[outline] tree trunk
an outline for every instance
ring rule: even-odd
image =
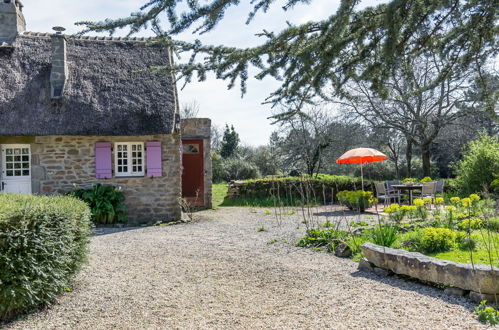
[[[409,138],[407,138],[406,153],[406,159],[407,173],[407,177],[412,177],[412,163],[413,143],[411,139]]]
[[[422,159],[423,165],[423,176],[425,177],[429,177],[431,176],[431,172],[430,153],[430,144],[428,143],[423,143],[421,146]]]

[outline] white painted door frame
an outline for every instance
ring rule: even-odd
[[[0,192],[5,193],[9,193],[32,194],[31,178],[31,149],[29,144],[2,144],[0,150],[0,166],[1,170],[0,175]]]

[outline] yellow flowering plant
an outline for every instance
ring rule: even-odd
[[[459,197],[451,197],[450,200],[451,204],[455,205],[455,206],[459,205],[460,199]]]
[[[435,200],[435,204],[439,205],[443,205],[444,203],[444,198],[442,197],[436,197]]]
[[[425,205],[425,203],[423,199],[418,198],[413,200],[413,204],[417,207],[421,207]]]

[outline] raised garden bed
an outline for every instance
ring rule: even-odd
[[[405,250],[389,248],[370,243],[364,243],[361,248],[366,260],[362,260],[359,265],[360,270],[373,270],[382,275],[383,270],[392,272],[396,274],[405,275],[424,281],[460,289],[455,291],[463,295],[468,294],[472,300],[477,301],[486,300],[490,302],[499,302],[499,268],[483,265],[477,265],[463,264],[431,257],[415,252],[410,252]]]

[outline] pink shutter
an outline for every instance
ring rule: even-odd
[[[111,143],[103,142],[97,142],[95,146],[95,158],[96,178],[101,179],[112,178],[112,158]]]
[[[146,142],[146,149],[147,161],[146,163],[147,177],[162,177],[162,161],[161,142]]]

